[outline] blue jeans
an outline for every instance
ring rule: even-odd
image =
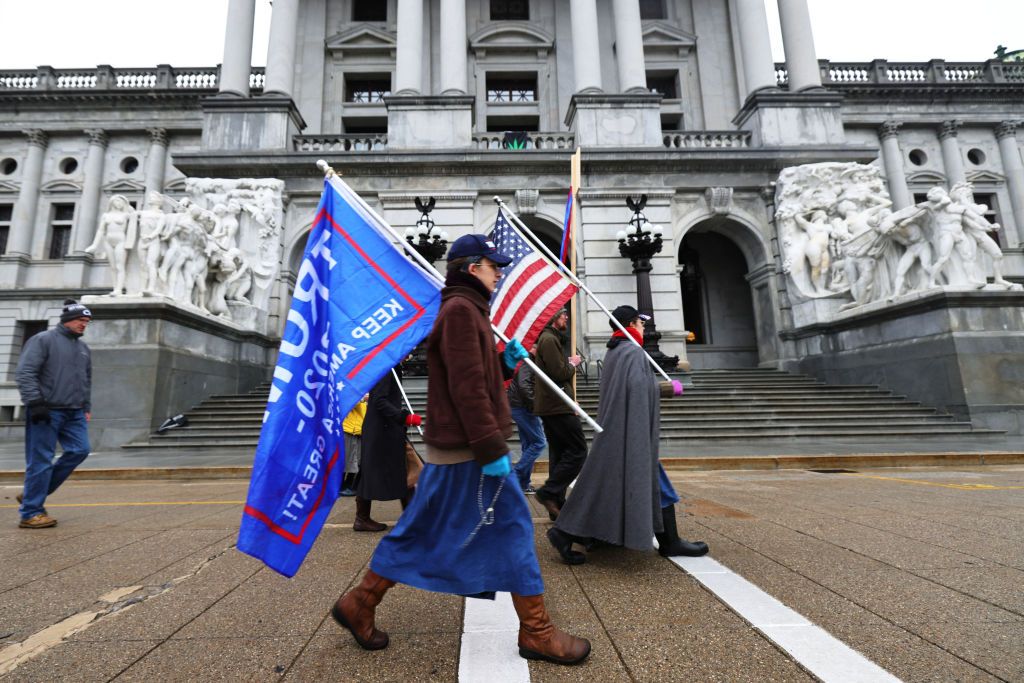
[[[26,446],[26,467],[23,500],[20,509],[21,519],[27,519],[44,512],[44,504],[47,496],[55,491],[71,473],[89,454],[90,449],[86,419],[83,409],[51,409],[50,421],[34,424],[26,418],[25,436]],[[55,451],[58,440],[63,448],[63,454],[55,460]]]
[[[524,408],[520,407],[511,407],[511,413],[519,431],[521,450],[521,456],[515,465],[514,470],[521,487],[525,490],[529,485],[533,467],[535,462],[547,445],[544,434],[541,419]]]

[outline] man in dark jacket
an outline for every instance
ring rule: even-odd
[[[512,429],[509,408],[503,385],[505,375],[529,354],[515,339],[501,353],[496,352],[489,316],[489,299],[501,276],[500,268],[511,262],[485,235],[468,235],[454,241],[448,255],[448,270],[440,308],[427,344],[428,387],[425,462],[413,499],[390,534],[380,540],[361,583],[337,600],[331,612],[336,621],[350,631],[361,648],[376,650],[388,646],[389,636],[375,627],[375,608],[396,582],[432,591],[492,600],[496,591],[509,592],[520,620],[519,654],[525,658],[571,665],[583,661],[590,654],[590,643],[556,629],[546,612],[530,509],[522,492],[517,485],[504,486],[511,469],[507,441]]]
[[[22,400],[26,407],[25,441],[26,445],[26,467],[24,489],[17,497],[20,503],[20,528],[35,529],[53,527],[58,522],[47,515],[44,507],[45,501],[90,453],[87,424],[91,416],[91,356],[89,348],[81,339],[91,318],[91,310],[69,298],[64,303],[59,325],[29,339],[20,357],[15,377]],[[63,448],[63,455],[54,462],[57,441]]]
[[[547,446],[541,420],[533,412],[535,392],[535,382],[533,372],[528,364],[522,363],[517,369],[508,389],[508,395],[512,417],[516,424],[520,439],[521,456],[513,469],[524,493],[535,493],[530,481],[535,461]]]
[[[554,392],[542,382],[535,386],[534,413],[541,418],[549,446],[549,476],[544,485],[536,491],[536,498],[547,510],[551,520],[555,520],[561,507],[565,501],[567,488],[578,475],[586,459],[587,447],[579,418],[568,405],[561,401]],[[581,361],[580,356],[576,355],[567,358],[564,349],[564,336],[568,326],[568,312],[563,307],[552,319],[539,336],[537,344],[537,366],[563,389],[570,397],[575,398],[570,381]]]

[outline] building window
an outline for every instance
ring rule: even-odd
[[[0,174],[7,175],[11,175],[17,170],[18,164],[16,160],[12,158],[5,158],[0,164]]]
[[[139,163],[138,159],[132,156],[127,156],[120,163],[120,168],[123,173],[128,174],[134,173],[139,167]]]
[[[639,0],[640,15],[642,20],[662,20],[667,18],[665,8],[664,0]]]
[[[384,103],[384,97],[391,94],[391,79],[389,74],[353,74],[345,76],[346,101],[354,103]]]
[[[973,197],[975,204],[983,205],[988,208],[982,213],[987,221],[992,224],[999,222],[999,215],[997,203],[997,196],[993,193],[974,193]],[[1002,230],[987,233],[1001,248],[1005,249],[1006,247]]]
[[[69,175],[73,173],[77,170],[78,166],[77,160],[71,157],[67,157],[60,161],[58,165],[60,171],[64,174]]]
[[[53,204],[52,209],[51,232],[50,246],[47,258],[55,260],[63,259],[68,253],[73,222],[75,206],[72,202],[65,204]]]
[[[486,78],[487,98],[488,103],[531,103],[537,101],[537,74],[521,74],[517,75],[505,74],[492,74],[488,73]]]
[[[352,20],[355,22],[387,22],[387,0],[353,0],[353,5]]]
[[[490,0],[490,17],[492,21],[514,20],[525,21],[529,20],[529,0]]]
[[[13,204],[0,204],[0,254],[5,254],[10,231],[13,211]]]
[[[664,99],[670,100],[679,99],[679,91],[677,83],[677,78],[675,73],[654,72],[648,72],[646,75],[647,88],[653,93],[661,94]]]

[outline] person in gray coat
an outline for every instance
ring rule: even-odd
[[[571,549],[574,542],[587,546],[597,541],[637,550],[651,550],[655,536],[662,556],[699,556],[709,552],[706,543],[681,540],[677,532],[675,505],[679,499],[659,461],[660,398],[682,394],[682,385],[677,381],[658,384],[643,350],[612,325],[614,332],[608,344],[601,377],[598,419],[604,430],[595,436],[590,452],[571,494],[561,509],[554,526],[547,531],[548,539],[567,564],[582,564],[586,555]],[[638,343],[642,343],[644,324],[650,318],[631,306],[616,307],[612,315]]]
[[[87,424],[91,416],[91,352],[81,338],[91,318],[91,310],[69,298],[64,304],[59,324],[50,330],[31,337],[25,345],[16,370],[15,379],[26,410],[25,442],[26,446],[26,467],[23,493],[18,495],[21,528],[35,529],[53,527],[58,522],[47,515],[44,505],[45,501],[90,453]],[[64,453],[55,461],[55,451],[58,440]]]

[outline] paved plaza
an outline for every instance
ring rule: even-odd
[[[851,472],[813,472],[804,470],[671,472],[673,481],[687,499],[680,534],[709,541],[710,557],[674,563],[655,554],[597,548],[582,566],[564,566],[542,536],[550,522],[531,498],[549,609],[556,623],[593,641],[593,656],[581,666],[566,668],[520,660],[515,651],[514,623],[501,600],[492,603],[395,587],[378,609],[378,625],[391,634],[391,646],[382,652],[364,652],[329,617],[331,602],[362,574],[379,535],[352,532],[353,501],[341,498],[308,559],[294,579],[286,580],[233,548],[248,480],[97,481],[76,477],[48,500],[48,511],[61,522],[54,530],[18,530],[13,498],[21,487],[11,480],[0,487],[0,506],[8,522],[0,527],[0,679],[15,681],[195,680],[536,681],[729,681],[889,680],[920,681],[1024,681],[1024,465],[984,467],[876,469]],[[397,504],[375,505],[375,517],[392,523],[400,513]]]

